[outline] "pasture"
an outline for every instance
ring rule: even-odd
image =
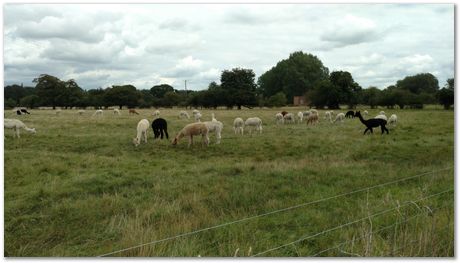
[[[152,123],[154,109],[138,110],[141,115],[129,115],[125,109],[120,117],[107,110],[101,118],[90,116],[94,111],[88,110],[80,117],[75,110],[63,110],[58,116],[52,110],[31,110],[31,115],[17,116],[6,109],[4,118],[17,118],[38,131],[34,135],[21,130],[21,139],[13,139],[11,130],[5,130],[4,149],[4,219],[5,256],[15,257],[60,256],[96,256],[154,241],[302,204],[308,204],[287,210],[116,253],[108,256],[184,256],[189,257],[230,256],[302,256],[454,256],[454,195],[454,112],[435,109],[415,110],[384,110],[388,117],[395,112],[399,121],[396,127],[388,126],[390,134],[380,135],[380,129],[374,129],[374,134],[362,135],[365,128],[358,119],[346,119],[344,123],[331,124],[323,119],[324,111],[320,111],[320,123],[315,126],[300,124],[275,125],[274,115],[282,109],[256,109],[248,110],[201,110],[204,120],[210,120],[212,111],[224,125],[221,144],[215,145],[215,136],[211,134],[209,147],[200,146],[201,138],[196,138],[195,145],[188,149],[185,137],[174,148],[170,141],[184,125],[193,121],[178,118],[179,109],[160,109],[160,116],[168,121],[169,140],[153,140],[152,129],[148,131],[148,143],[134,147],[132,143],[138,121],[145,117]],[[246,118],[256,116],[263,120],[263,134],[234,135],[232,127],[234,117]],[[368,109],[369,115],[365,119],[377,115],[380,109]],[[295,113],[304,108],[282,108]]]

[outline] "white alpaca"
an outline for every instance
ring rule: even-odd
[[[366,110],[363,112],[364,116],[367,116],[368,115],[368,111]]]
[[[282,114],[281,113],[277,113],[275,116],[275,120],[276,124],[284,124],[284,118]]]
[[[83,115],[85,112],[85,110],[78,110],[78,112],[76,112],[80,115]]]
[[[297,114],[299,124],[300,123],[304,122],[303,121],[303,112],[298,112]]]
[[[56,115],[60,115],[61,114],[61,110],[59,109],[58,108],[55,112]]]
[[[212,120],[213,121],[207,121],[203,123],[207,126],[208,130],[209,133],[214,132],[216,135],[216,144],[220,144],[221,138],[221,133],[223,129],[223,123],[214,118],[214,114],[213,113]]]
[[[392,114],[388,120],[388,124],[391,124],[396,125],[397,121],[397,117],[396,114]]]
[[[315,109],[310,109],[310,112],[315,114],[319,116],[319,114],[317,110]]]
[[[254,127],[257,132],[258,130],[261,135],[262,131],[262,120],[260,118],[256,117],[251,117],[253,118],[249,118],[245,121],[245,125],[246,127],[249,126],[250,128],[250,136],[252,133],[252,129],[253,131]]]
[[[158,110],[156,110],[153,114],[154,117],[159,117],[160,115],[160,111]]]
[[[384,114],[380,114],[376,116],[375,115],[374,119],[383,119],[387,121],[388,120],[386,116]]]
[[[337,115],[334,121],[332,122],[334,123],[338,121],[343,122],[344,122],[345,116],[345,114],[344,113],[341,113],[337,114]]]
[[[176,145],[180,139],[186,136],[188,137],[189,141],[188,147],[190,147],[193,142],[193,136],[198,135],[202,135],[202,142],[207,146],[209,143],[209,139],[208,135],[209,131],[208,128],[205,123],[199,122],[195,122],[197,123],[192,123],[185,126],[176,136],[173,140],[171,144]]]
[[[309,111],[304,111],[303,114],[304,117],[307,117],[313,112]]]
[[[92,116],[103,116],[103,111],[99,109],[100,110],[96,110]]]
[[[195,121],[197,122],[201,122],[201,118],[202,116],[200,112],[199,112],[195,114],[194,115]]]
[[[331,121],[332,121],[332,113],[330,111],[326,111],[325,114],[324,120],[325,119]]]
[[[189,114],[185,111],[180,111],[179,116],[180,119],[185,118],[190,119],[190,118]]]
[[[294,115],[291,113],[287,113],[284,117],[284,122],[287,123],[294,123],[295,121]]]
[[[147,132],[149,128],[149,122],[147,119],[143,119],[139,121],[137,125],[137,135],[133,140],[133,144],[137,147],[141,142],[143,138],[144,140],[144,142],[147,143]]]
[[[118,109],[114,109],[113,112],[113,113],[117,115],[121,115],[120,111]]]
[[[193,115],[195,115],[201,112],[197,110],[195,108],[192,112]]]
[[[386,115],[384,111],[380,111],[379,114],[380,115]]]
[[[244,131],[244,122],[242,118],[237,117],[237,118],[234,119],[233,126],[235,134],[239,134],[243,135]]]
[[[35,128],[28,128],[22,121],[15,119],[4,119],[4,128],[13,129],[15,133],[13,133],[13,139],[16,135],[19,139],[20,137],[20,133],[19,131],[21,128],[27,131],[35,134],[36,132]]]

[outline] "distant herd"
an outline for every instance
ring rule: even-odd
[[[223,128],[223,123],[217,120],[213,112],[211,121],[206,121],[202,122],[202,113],[196,109],[192,111],[195,122],[188,124],[180,130],[172,140],[172,145],[176,145],[182,137],[188,138],[188,148],[192,145],[194,136],[201,136],[203,145],[209,145],[209,134],[213,132],[216,136],[216,144],[221,143],[221,135]],[[334,111],[325,111],[324,118],[331,123],[343,122],[345,118],[353,118],[357,117],[366,128],[364,134],[368,131],[373,134],[373,128],[380,127],[382,135],[385,132],[389,134],[386,124],[396,125],[397,117],[394,113],[388,119],[383,110],[376,117],[365,120],[363,117],[368,115],[367,109],[362,113],[359,111],[349,111],[345,113],[338,113],[334,118]],[[157,110],[152,114],[155,118],[151,125],[147,119],[140,120],[137,125],[137,134],[132,143],[137,146],[143,141],[147,144],[147,133],[150,126],[154,134],[154,139],[165,137],[169,139],[167,128],[167,121],[159,117],[161,111]],[[311,109],[306,111],[300,111],[295,115],[286,111],[276,113],[274,120],[276,124],[287,124],[302,123],[305,119],[307,124],[316,125],[319,121],[319,112],[315,109]],[[243,135],[245,127],[251,135],[254,131],[262,134],[262,120],[258,117],[251,117],[245,120],[237,116],[233,122],[234,133]],[[19,130],[22,129],[32,133],[36,133],[35,128],[29,128],[21,121],[17,119],[10,119],[4,118],[4,129],[14,129],[14,136],[20,137]],[[182,109],[177,116],[181,119],[190,119],[190,115]],[[26,109],[23,108],[14,110],[17,115],[31,114]],[[103,116],[103,110],[96,110],[91,117],[99,117]],[[135,109],[129,109],[129,114],[140,115]],[[120,110],[114,108],[113,115],[121,115]],[[86,112],[78,109],[77,114],[82,115]],[[61,110],[57,109],[54,114],[60,115]]]

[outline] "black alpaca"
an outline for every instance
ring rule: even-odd
[[[345,116],[347,118],[354,118],[355,116],[355,115],[354,111],[351,111],[351,110],[347,112]]]
[[[29,112],[25,109],[21,109],[20,111],[25,114],[30,114],[30,112]]]
[[[387,121],[383,119],[376,118],[372,118],[367,120],[364,120],[360,113],[360,111],[357,111],[355,115],[355,116],[359,118],[362,123],[367,127],[364,132],[365,135],[366,133],[369,129],[371,133],[373,133],[373,129],[372,128],[380,126],[381,128],[382,134],[383,134],[385,130],[388,135],[389,133],[389,132],[387,128],[385,126],[387,123]]]
[[[161,134],[161,139],[163,139],[163,131],[166,136],[167,139],[169,139],[169,136],[167,132],[167,123],[165,119],[161,118],[157,118],[152,122],[152,126],[151,124],[154,134],[154,139],[158,138]]]
[[[16,111],[17,115],[22,115],[22,112],[19,110]]]

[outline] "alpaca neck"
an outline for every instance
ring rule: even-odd
[[[358,114],[358,117],[362,123],[366,125],[366,122],[361,115],[362,114]]]

